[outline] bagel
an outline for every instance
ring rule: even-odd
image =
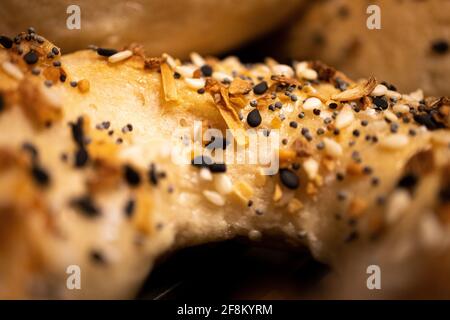
[[[448,98],[424,98],[421,93],[401,94],[371,77],[357,83],[336,70],[317,61],[299,63],[292,67],[267,58],[265,63],[242,65],[235,56],[222,60],[191,54],[191,61],[183,63],[168,55],[147,57],[140,46],[129,45],[121,51],[99,48],[62,55],[61,49],[30,29],[11,39],[2,35],[0,53],[0,295],[4,298],[47,298],[66,299],[133,298],[160,255],[183,247],[244,236],[254,240],[276,238],[283,245],[307,247],[316,259],[337,266],[343,253],[367,248],[367,244],[389,236],[411,211],[410,219],[432,219],[434,229],[447,230],[449,213],[450,105]],[[249,157],[257,152],[251,139],[255,132],[264,137],[279,137],[279,142],[269,153],[278,159],[276,171],[267,171],[266,163],[216,160],[220,150],[232,150],[240,146]],[[195,147],[188,150],[187,162],[179,163],[182,153],[173,153],[176,146],[192,143]],[[67,284],[74,269],[80,271],[79,289]],[[197,138],[200,129],[216,129],[217,136]],[[218,132],[232,129],[233,139],[220,140]],[[443,243],[449,232],[441,231],[437,243]],[[218,142],[213,154],[207,153],[211,142]],[[256,139],[258,148],[264,143]]]

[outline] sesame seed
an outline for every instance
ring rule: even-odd
[[[220,175],[216,175],[214,181],[216,190],[220,193],[223,194],[227,194],[231,192],[233,187],[233,184],[229,176],[225,174],[218,174]]]
[[[25,54],[23,58],[26,63],[30,65],[33,64],[34,64],[38,61],[38,57],[35,51],[31,50],[26,54]]]
[[[257,127],[261,124],[262,120],[260,113],[258,110],[259,109],[253,109],[247,116],[247,123],[252,127]]]
[[[71,81],[70,84],[72,87],[77,87],[77,83],[78,85],[77,81]]]
[[[84,167],[84,166],[87,162],[89,158],[88,154],[85,148],[83,147],[81,148],[79,148],[75,153],[75,167],[79,168]]]
[[[297,128],[298,126],[297,122],[293,121],[292,120],[289,124],[289,126],[293,128]]]
[[[350,108],[345,108],[337,115],[335,123],[336,128],[341,129],[346,127],[350,125],[354,120],[354,115]]]
[[[326,154],[332,157],[338,157],[342,156],[343,152],[343,150],[340,144],[333,140],[329,138],[324,138],[323,143],[324,141],[325,146],[325,150]]]
[[[205,190],[202,192],[206,199],[212,203],[217,206],[223,206],[225,203],[225,199],[218,193],[214,191],[206,190]]]
[[[4,36],[0,36],[0,43],[4,48],[9,49],[11,48],[13,44],[13,40],[8,37]]]
[[[60,53],[58,48],[54,47],[52,48],[52,52],[54,55],[58,55]]]
[[[93,249],[90,253],[90,259],[91,259],[93,263],[100,265],[105,265],[106,263],[106,261],[103,255],[100,251],[94,250]]]
[[[263,94],[268,90],[268,86],[266,81],[262,81],[253,87],[253,92],[258,95],[262,95]]]
[[[97,50],[97,54],[101,56],[109,57],[112,56],[118,52],[116,49],[102,48],[98,48]]]
[[[373,90],[370,95],[373,96],[377,96],[377,97],[385,95],[388,89],[385,85],[381,84],[378,84]]]
[[[50,181],[50,177],[46,170],[36,164],[35,164],[32,166],[31,173],[36,183],[42,186],[46,186],[48,185]]]
[[[92,217],[97,216],[100,212],[99,210],[94,203],[92,199],[89,195],[86,195],[79,198],[74,199],[71,201],[71,205],[75,208],[79,210],[87,216]]]
[[[52,63],[54,67],[60,67],[61,66],[61,62],[59,61],[55,61]]]
[[[394,150],[399,149],[404,147],[409,143],[409,139],[408,136],[401,134],[393,134],[391,135],[386,137],[380,142],[380,146],[386,149]]]
[[[372,100],[374,104],[375,104],[378,109],[385,110],[388,108],[388,103],[385,98],[379,97],[373,97]]]
[[[111,63],[117,63],[125,60],[129,58],[133,55],[133,52],[130,50],[123,50],[125,51],[118,52],[108,57],[108,62]]]
[[[201,71],[203,76],[206,77],[211,77],[213,72],[213,70],[211,66],[206,64],[204,65],[200,68],[200,72]]]
[[[288,169],[280,169],[280,179],[283,185],[290,189],[297,189],[299,186],[299,179],[297,175],[292,171]]]
[[[125,165],[124,170],[124,177],[127,183],[132,187],[137,186],[140,184],[141,180],[139,173],[134,168],[129,165]]]
[[[316,108],[319,108],[322,104],[321,100],[315,97],[311,97],[311,98],[306,99],[303,104],[303,109],[308,110],[312,110]]]
[[[434,53],[441,54],[441,55],[446,54],[449,50],[449,45],[447,41],[443,40],[439,39],[441,40],[436,40],[432,43],[431,47]]]

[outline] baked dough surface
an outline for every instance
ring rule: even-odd
[[[158,256],[181,247],[240,236],[274,238],[287,245],[307,246],[317,259],[336,265],[342,251],[381,237],[399,224],[404,214],[413,208],[418,216],[426,215],[440,226],[448,222],[448,198],[438,195],[448,193],[449,143],[449,100],[445,98],[423,98],[420,92],[406,96],[380,85],[372,78],[356,84],[341,73],[318,62],[301,63],[293,70],[272,60],[246,67],[235,58],[199,60],[215,71],[212,77],[203,76],[199,66],[189,62],[184,65],[193,75],[174,75],[182,64],[169,56],[149,58],[136,46],[128,47],[133,56],[115,63],[91,49],[64,55],[50,42],[22,32],[12,48],[0,48],[0,90],[2,101],[0,122],[0,296],[7,298],[133,298]],[[194,121],[201,121],[204,126],[224,130],[229,127],[250,128],[248,114],[257,109],[261,117],[258,129],[280,130],[280,174],[263,176],[259,165],[226,164],[226,172],[215,172],[189,164],[181,165],[172,162],[173,133],[183,127],[192,128]],[[81,290],[66,289],[67,269],[71,264],[81,267]],[[231,189],[218,186],[225,175],[231,182]],[[203,91],[193,87],[193,78],[204,82]],[[267,83],[267,90],[258,91],[254,86],[263,81]],[[193,56],[196,63],[201,57]]]

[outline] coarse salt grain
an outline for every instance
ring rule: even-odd
[[[132,51],[128,50],[124,50],[124,51],[119,52],[109,57],[108,60],[111,63],[116,63],[127,59],[133,55]]]
[[[19,81],[23,79],[24,76],[21,70],[16,65],[11,63],[7,61],[6,61],[2,63],[2,67],[5,72],[6,73],[10,76]]]
[[[321,100],[315,97],[311,97],[307,99],[306,99],[304,103],[303,104],[303,109],[308,110],[313,110],[313,109],[321,107],[322,103]]]
[[[204,190],[203,193],[206,199],[217,206],[223,206],[225,203],[225,199],[218,193],[214,191],[206,190]]]

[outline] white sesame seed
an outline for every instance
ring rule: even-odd
[[[132,51],[128,50],[124,50],[124,51],[119,52],[109,57],[108,60],[111,63],[116,63],[127,59],[133,55]]]
[[[308,67],[308,66],[307,62],[299,62],[301,63],[297,63],[295,67],[296,71],[296,74],[298,78],[302,78],[308,80],[314,80],[318,78],[318,75],[316,71]]]
[[[354,120],[354,115],[350,107],[344,107],[341,112],[337,115],[335,123],[336,128],[341,129],[346,127],[350,125]]]
[[[206,82],[205,79],[195,78],[185,78],[185,81],[190,88],[198,90],[199,89],[204,87]]]
[[[401,94],[395,91],[391,90],[387,90],[385,95],[390,98],[400,99],[402,96]]]
[[[381,84],[378,84],[373,90],[370,95],[373,96],[382,96],[386,94],[387,90],[388,90],[386,86]]]
[[[387,221],[390,225],[397,221],[406,211],[411,201],[408,191],[401,189],[397,189],[390,197],[387,205],[386,216]]]
[[[233,186],[232,182],[230,178],[227,174],[217,174],[215,177],[215,187],[218,192],[222,194],[227,194],[231,192],[233,188]]]
[[[213,178],[210,170],[206,168],[201,168],[199,172],[200,178],[203,180],[208,181],[212,181]]]
[[[324,138],[325,150],[326,154],[332,157],[338,157],[342,156],[343,152],[343,150],[340,144],[333,140],[329,138]]]
[[[393,150],[400,149],[404,147],[409,143],[409,139],[406,135],[402,134],[392,134],[382,139],[379,144],[382,148]]]
[[[273,75],[279,75],[288,77],[292,77],[294,76],[294,72],[292,68],[290,66],[282,64],[277,64],[271,67]]]
[[[318,78],[318,74],[315,70],[308,68],[309,69],[305,69],[301,74],[304,79],[309,80],[316,80]]]
[[[309,179],[314,179],[317,175],[319,167],[319,165],[317,161],[312,158],[308,158],[303,164],[303,167]]]
[[[184,65],[182,66],[177,66],[175,67],[175,71],[185,78],[191,78],[196,69],[194,66],[190,65]]]
[[[216,72],[213,72],[212,77],[218,81],[222,82],[223,81],[232,81],[233,77],[232,77],[226,73],[218,71],[214,71]]]
[[[311,97],[307,99],[306,99],[304,103],[303,104],[303,109],[306,110],[313,110],[313,109],[321,107],[322,103],[321,100],[315,97]]]
[[[402,104],[398,103],[393,106],[393,111],[397,113],[405,113],[409,112],[409,106],[405,104]]]
[[[206,63],[202,56],[196,52],[192,52],[190,55],[190,60],[191,58],[192,63],[198,67],[201,67],[206,64]]]
[[[384,115],[386,119],[390,120],[392,122],[396,122],[398,121],[398,117],[392,112],[388,110],[386,110],[385,112],[384,110]]]
[[[22,72],[18,67],[17,65],[13,64],[8,61],[6,61],[2,63],[2,67],[5,72],[6,73],[10,76],[19,81],[23,79],[24,76]]]
[[[204,190],[203,193],[206,199],[217,206],[223,206],[225,203],[225,199],[218,193],[214,191],[206,190]]]
[[[173,69],[175,69],[177,65],[177,64],[174,59],[174,58],[169,55],[170,54],[164,53],[162,55],[163,60]]]
[[[260,231],[256,230],[250,230],[248,234],[248,238],[253,241],[256,241],[261,239],[262,235]]]

